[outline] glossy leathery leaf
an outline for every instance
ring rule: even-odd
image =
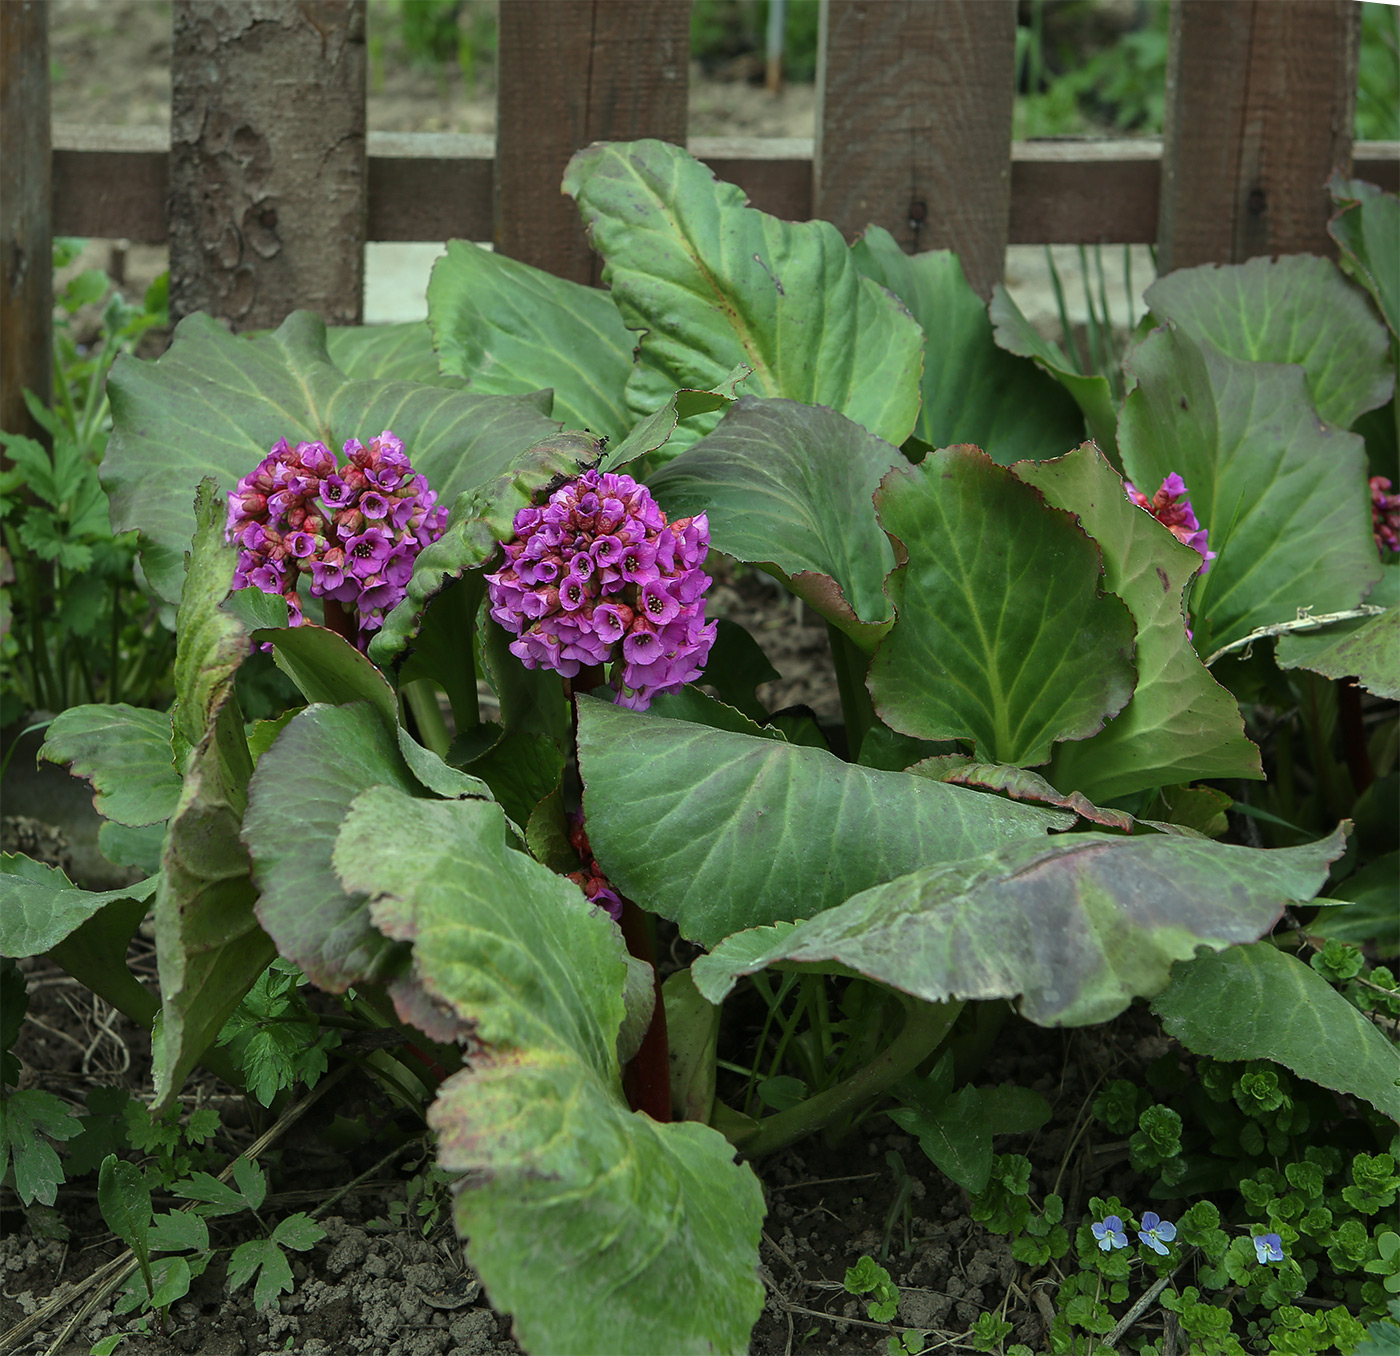
[[[172,720],[176,739],[190,744],[181,793],[167,829],[154,912],[163,1029],[154,1069],[157,1109],[163,1109],[177,1095],[187,1074],[276,952],[252,911],[256,896],[247,852],[239,837],[252,763],[233,681],[249,649],[249,636],[239,620],[221,609],[233,577],[238,552],[224,541],[225,505],[205,479],[195,499],[196,526],[177,620],[176,699]]]
[[[1057,746],[1050,775],[1057,787],[1081,791],[1098,801],[1148,788],[1208,777],[1263,777],[1258,750],[1246,737],[1236,699],[1209,674],[1187,636],[1183,612],[1183,589],[1200,568],[1200,554],[1180,543],[1150,515],[1128,500],[1120,478],[1090,443],[1060,459],[1014,467],[1016,476],[1037,488],[1052,505],[1072,512],[1103,552],[1106,587],[1127,603],[1136,627],[1134,660],[1138,678],[1129,704],[1094,737]]]
[[[671,518],[707,513],[712,546],[745,562],[763,564],[814,609],[869,650],[887,627],[891,611],[883,590],[884,575],[894,566],[893,552],[876,519],[872,499],[883,475],[906,460],[897,449],[835,411],[789,401],[745,398],[733,405],[715,431],[675,459],[649,480],[648,487]]]
[[[443,370],[460,376],[475,393],[525,395],[545,389],[553,391],[552,417],[569,429],[586,429],[596,436],[619,440],[633,422],[622,395],[633,368],[634,339],[607,292],[564,279],[467,241],[453,240],[434,266],[427,293],[430,326]]]
[[[1394,390],[1394,374],[1390,367],[1388,336],[1360,290],[1348,283],[1332,260],[1294,253],[1276,258],[1258,257],[1238,265],[1209,265],[1179,270],[1156,280],[1143,296],[1153,315],[1200,343],[1207,343],[1236,360],[1302,365],[1311,402],[1327,425],[1349,429],[1360,414],[1384,404]]]
[[[1400,1120],[1400,1052],[1374,1024],[1307,964],[1263,941],[1196,958],[1174,968],[1171,985],[1156,997],[1153,1007],[1167,1032],[1195,1053],[1230,1061],[1266,1059],[1283,1065],[1303,1078],[1342,1093],[1361,1097],[1393,1121]]]
[[[594,854],[615,887],[643,907],[675,920],[684,936],[708,947],[744,928],[813,915],[866,888],[921,866],[970,856],[1015,838],[1036,837],[1073,823],[1070,816],[902,773],[878,771],[849,764],[822,750],[636,713],[593,699],[578,701],[578,747],[588,831]]]
[[[1002,285],[997,284],[989,310],[996,344],[1009,353],[1032,360],[1043,371],[1062,385],[1079,406],[1092,438],[1112,461],[1117,464],[1117,412],[1108,381],[1103,375],[1078,373],[1058,345],[1039,334],[1016,305]]]
[[[986,304],[968,284],[956,253],[940,249],[908,256],[884,227],[870,226],[851,248],[860,271],[897,295],[925,331],[921,409],[913,433],[932,448],[968,443],[982,447],[998,464],[1060,456],[1078,444],[1084,435],[1084,417],[1071,393],[1028,358],[997,346]]]
[[[637,479],[642,480],[674,457],[680,449],[679,443],[673,441],[679,424],[699,416],[723,411],[738,398],[738,388],[752,373],[752,367],[742,364],[734,368],[712,391],[679,390],[657,410],[638,421],[622,441],[610,446],[599,468],[607,472],[625,469]]]
[[[1353,677],[1366,690],[1391,701],[1400,699],[1400,565],[1392,564],[1383,569],[1381,579],[1367,596],[1366,603],[1387,609],[1378,615],[1334,624],[1315,632],[1299,632],[1280,637],[1276,651],[1277,662],[1282,669],[1304,668],[1338,680]]]
[[[347,894],[331,866],[336,836],[354,798],[369,786],[390,785],[409,795],[420,792],[379,712],[367,701],[340,706],[314,704],[295,716],[272,747],[261,757],[251,783],[244,831],[259,892],[258,916],[283,956],[294,961],[318,987],[337,993],[362,981],[382,982],[400,975],[408,964],[407,948],[389,941],[372,925],[365,895]]]
[[[712,389],[740,363],[754,369],[744,388],[747,393],[830,406],[896,446],[910,434],[917,416],[922,339],[918,326],[889,294],[861,275],[840,232],[827,222],[789,223],[751,208],[739,188],[716,181],[711,171],[680,148],[654,139],[621,144],[601,142],[576,153],[565,172],[564,190],[576,198],[592,244],[604,258],[603,280],[629,329],[641,332],[637,364],[626,386],[627,407],[639,418],[660,408],[678,389]],[[696,435],[683,426],[676,434],[677,450]]]
[[[1009,845],[972,859],[926,868],[876,886],[756,947],[741,936],[721,945],[691,966],[699,990],[714,1003],[722,1000],[740,976],[777,962],[838,963],[865,976],[924,1000],[1018,998],[1021,1014],[1038,1024],[1076,1026],[1105,1021],[1123,1011],[1134,997],[1158,995],[1167,985],[1173,962],[1190,959],[1200,945],[1219,950],[1266,934],[1289,901],[1310,898],[1326,879],[1329,863],[1342,854],[1345,838],[1340,829],[1329,838],[1303,847],[1266,851],[1174,836],[1125,837],[1091,832]]]
[[[1329,181],[1328,188],[1339,210],[1328,225],[1328,232],[1340,247],[1343,268],[1369,292],[1392,335],[1400,334],[1400,198],[1363,181],[1345,179],[1339,172]]]
[[[189,503],[196,483],[212,475],[226,494],[281,440],[322,440],[339,459],[344,441],[353,436],[365,440],[389,428],[402,439],[413,466],[446,503],[502,474],[525,450],[558,428],[531,399],[480,395],[438,384],[348,378],[328,355],[324,322],[308,312],[296,312],[276,331],[253,340],[233,335],[209,315],[195,314],[180,322],[169,350],[151,363],[124,356],[115,364],[109,382],[115,427],[100,472],[112,500],[113,530],[140,529],[145,576],[162,599],[175,601],[181,587],[181,558],[194,525]]]
[[[94,805],[100,815],[119,824],[135,827],[164,823],[173,811],[180,792],[180,777],[173,760],[170,714],[121,704],[76,706],[59,713],[48,727],[38,758],[69,765],[72,773],[90,781],[95,791]]]
[[[157,885],[154,878],[109,891],[93,892],[76,887],[60,868],[35,861],[22,854],[0,854],[0,956],[18,959],[44,954],[101,911],[121,900],[149,901]]]
[[[326,329],[326,349],[331,362],[351,379],[404,381],[460,389],[467,384],[461,377],[444,373],[440,368],[428,322],[413,321],[392,324],[332,327]]]
[[[1185,480],[1196,515],[1219,556],[1193,587],[1190,604],[1195,646],[1206,656],[1264,625],[1293,619],[1301,606],[1321,614],[1355,607],[1381,575],[1370,523],[1366,456],[1360,437],[1321,425],[1308,397],[1304,371],[1298,366],[1238,361],[1167,326],[1150,333],[1129,349],[1124,369],[1137,383],[1124,402],[1119,447],[1127,476],[1149,496],[1173,471]]]
[[[875,498],[881,526],[902,544],[901,562],[885,585],[896,612],[896,622],[872,662],[867,683],[878,717],[893,729],[923,739],[971,738],[979,761],[1031,765],[1047,761],[1054,741],[1086,739],[1126,705],[1134,684],[1132,616],[1119,598],[1101,591],[1101,553],[1069,514],[1046,505],[1041,495],[973,447],[934,451],[918,466],[889,473]]]
[[[471,1067],[445,1081],[429,1113],[442,1168],[465,1175],[454,1206],[455,1222],[495,1307],[512,1314],[516,1333],[526,1349],[564,1353],[743,1353],[764,1299],[756,1268],[763,1199],[757,1180],[718,1132],[697,1123],[660,1124],[628,1109],[622,1095],[616,1043],[624,1015],[625,948],[616,926],[573,885],[507,845],[500,808],[479,802],[418,802],[382,786],[359,797],[342,830],[334,861],[348,890],[369,895],[378,926],[411,944],[424,987],[475,1034]]]
[[[931,776],[940,781],[1003,794],[1012,799],[1067,809],[1086,820],[1110,828],[1131,832],[1134,822],[1132,816],[1120,810],[1098,808],[1079,792],[1061,793],[1043,777],[1029,769],[1003,764],[980,764],[961,756],[936,756],[912,765],[908,770],[914,774]]]

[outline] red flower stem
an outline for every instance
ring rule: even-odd
[[[323,604],[324,625],[352,644],[355,644],[355,629],[350,619],[339,602],[331,598],[324,598]]]
[[[631,1109],[647,1113],[654,1120],[665,1123],[672,1122],[669,1047],[660,977],[656,970],[654,949],[648,919],[634,902],[624,897],[620,925],[630,954],[652,965],[655,985],[655,1006],[652,1021],[637,1053],[623,1070],[623,1087]]]

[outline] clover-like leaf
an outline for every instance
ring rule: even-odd
[[[182,321],[167,352],[151,363],[124,356],[115,364],[109,382],[115,427],[102,465],[102,482],[111,495],[114,530],[141,529],[144,570],[153,588],[169,602],[178,599],[181,585],[181,560],[194,526],[189,502],[198,481],[212,475],[226,493],[279,441],[322,440],[338,456],[346,438],[368,438],[389,427],[403,439],[411,462],[446,503],[502,473],[521,452],[557,428],[530,399],[476,395],[443,384],[351,379],[328,356],[324,323],[308,312],[296,312],[273,334],[251,339],[232,335],[208,315],[195,314]]]
[[[1301,606],[1322,613],[1353,608],[1381,575],[1371,528],[1365,451],[1360,437],[1319,424],[1301,367],[1236,360],[1168,326],[1147,335],[1129,350],[1124,369],[1137,383],[1125,400],[1120,429],[1120,449],[1127,477],[1149,494],[1173,471],[1187,483],[1195,512],[1219,556],[1194,586],[1190,603],[1197,650],[1208,655],[1263,625],[1293,619]]]
[[[627,328],[641,332],[638,361],[625,389],[628,408],[638,417],[655,411],[680,389],[711,390],[740,363],[753,368],[747,392],[830,406],[896,446],[908,436],[917,415],[922,338],[917,325],[888,293],[860,274],[839,231],[828,222],[789,223],[748,207],[741,189],[716,181],[711,171],[677,146],[652,139],[626,143],[599,143],[577,153],[566,170],[563,190],[576,198],[592,243],[604,259],[603,278]],[[676,432],[677,450],[696,435],[684,426]],[[708,428],[705,419],[696,419],[697,433]]]
[[[853,766],[822,750],[636,713],[593,699],[578,702],[578,747],[590,844],[601,866],[620,890],[646,908],[675,920],[685,936],[709,947],[739,929],[817,914],[859,891],[923,865],[970,856],[1000,843],[1070,826],[1071,816],[906,774]]]
[[[1276,258],[1258,257],[1236,265],[1208,265],[1176,271],[1155,281],[1143,296],[1152,313],[1200,343],[1207,343],[1235,359],[1277,364],[1301,364],[1312,403],[1327,424],[1349,429],[1360,414],[1384,404],[1394,391],[1394,374],[1390,368],[1388,337],[1360,291],[1348,283],[1331,260],[1294,253]]]
[[[746,396],[731,407],[717,429],[650,478],[648,487],[670,517],[707,513],[713,547],[746,562],[765,564],[807,603],[869,650],[887,628],[891,609],[883,591],[884,576],[894,564],[893,553],[876,520],[873,497],[882,475],[905,460],[899,451],[835,411],[787,400],[761,400]]]
[[[741,1353],[763,1303],[756,1251],[764,1202],[756,1179],[718,1132],[698,1123],[661,1124],[628,1109],[622,1098],[616,1044],[624,1013],[625,950],[618,929],[571,884],[507,845],[500,807],[480,802],[423,802],[382,786],[359,796],[342,829],[334,860],[348,890],[371,897],[375,920],[386,932],[413,943],[416,967],[430,993],[475,1032],[472,1066],[444,1083],[429,1114],[443,1168],[466,1175],[453,1214],[494,1306],[511,1313],[523,1346],[562,1353]]]
[[[909,257],[884,227],[870,226],[851,248],[860,271],[897,295],[920,324],[925,334],[921,409],[913,433],[933,448],[969,443],[983,448],[998,464],[1060,456],[1082,441],[1085,419],[1071,393],[1028,358],[997,346],[985,301],[967,284],[959,258],[952,250],[932,250]]]
[[[1060,788],[1079,790],[1102,801],[1134,791],[1209,777],[1263,777],[1258,750],[1245,736],[1237,700],[1211,677],[1186,634],[1182,608],[1183,589],[1199,570],[1202,557],[1126,498],[1121,479],[1090,443],[1072,453],[1055,461],[1019,464],[1013,473],[1039,490],[1050,504],[1074,513],[1103,553],[1106,586],[1127,604],[1136,626],[1135,655],[1137,682],[1128,705],[1100,732],[1083,741],[1061,743],[1055,750],[1051,778]]]
[[[1266,942],[1239,946],[1176,966],[1170,984],[1152,1004],[1167,1031],[1194,1052],[1229,1061],[1268,1059],[1285,1066],[1301,1077],[1337,1091],[1361,1097],[1393,1121],[1400,1121],[1400,1052],[1360,1011],[1306,964]]]
[[[1124,837],[1090,833],[1009,845],[972,859],[926,868],[876,886],[756,947],[741,935],[693,962],[692,971],[700,993],[719,1003],[740,976],[777,962],[838,962],[851,970],[925,1000],[1019,998],[1022,1015],[1041,1025],[1084,1025],[1107,1020],[1126,1008],[1133,997],[1158,995],[1167,985],[1173,961],[1189,959],[1202,944],[1217,950],[1267,933],[1288,901],[1313,896],[1344,847],[1340,831],[1307,847],[1265,851],[1175,836]]]
[[[1134,687],[1132,617],[1120,599],[1100,591],[1101,553],[1069,514],[1046,505],[1040,494],[971,446],[937,450],[916,467],[890,472],[875,498],[881,526],[903,546],[902,560],[885,586],[896,610],[896,622],[872,662],[867,685],[881,721],[905,734],[925,739],[972,738],[980,761],[1031,765],[1047,761],[1053,741],[1087,738],[1124,707]]]

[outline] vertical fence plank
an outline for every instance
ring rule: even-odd
[[[24,404],[23,391],[29,387],[47,404],[52,393],[52,248],[50,214],[50,104],[48,54],[48,6],[45,0],[8,0],[0,5],[0,120],[7,132],[4,155],[0,159],[0,335],[0,429],[41,437]]]
[[[1307,251],[1329,253],[1333,250],[1325,229],[1330,210],[1324,184],[1334,167],[1350,167],[1359,45],[1359,7],[1348,0],[1174,0],[1171,22],[1159,229],[1159,266],[1163,271],[1210,262],[1238,262],[1260,255]]]
[[[277,325],[293,309],[308,308],[334,324],[357,323],[361,317],[367,192],[365,120],[365,0],[223,0],[218,6],[198,0],[175,0],[173,33],[170,237],[172,314],[178,317],[202,308],[241,330]]]
[[[950,247],[958,252],[971,285],[985,297],[1002,277],[1010,211],[1010,169],[1015,60],[1015,0],[824,0],[818,73],[818,117],[814,171],[814,211],[852,238],[872,222],[888,229],[907,251]]]
[[[495,248],[516,259],[582,283],[595,281],[595,259],[587,244],[575,205],[559,192],[563,173],[571,154],[595,141],[653,137],[685,145],[687,126],[689,0],[503,0],[500,5],[495,227]]]

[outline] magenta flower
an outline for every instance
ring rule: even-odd
[[[488,580],[491,616],[518,638],[509,647],[527,667],[546,667],[573,677],[582,665],[612,664],[610,678],[619,704],[644,710],[657,693],[673,690],[700,676],[715,638],[716,624],[704,622],[704,594],[711,581],[700,568],[710,545],[705,515],[669,523],[646,489],[625,474],[589,472],[556,491],[545,506],[521,509],[514,519],[515,538],[503,544],[505,562]]]
[[[353,438],[344,443],[345,465],[338,467],[332,453],[320,442],[301,443],[293,449],[284,438],[230,493],[226,537],[242,547],[233,588],[254,587],[286,598],[292,626],[305,622],[297,587],[308,578],[311,595],[351,609],[360,648],[404,597],[418,552],[441,535],[448,514],[422,476],[414,474],[400,440],[387,430],[366,445]]]
[[[1207,548],[1208,529],[1202,528],[1186,495],[1188,491],[1184,481],[1175,471],[1166,477],[1157,492],[1149,499],[1129,481],[1124,482],[1125,491],[1130,500],[1148,512],[1171,531],[1178,540],[1196,550],[1203,560],[1198,572],[1205,573],[1217,553]]]
[[[1390,493],[1393,483],[1385,477],[1375,476],[1370,478],[1369,483],[1372,506],[1373,532],[1377,547],[1383,560],[1390,553],[1400,551],[1400,494]]]

